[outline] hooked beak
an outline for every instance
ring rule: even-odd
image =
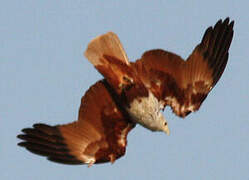
[[[170,131],[168,125],[168,124],[162,113],[159,114],[159,115],[163,122],[165,123],[161,130],[167,134],[169,136],[170,135]]]
[[[166,127],[162,130],[169,136],[170,135],[170,131],[168,127],[169,126],[164,126]]]

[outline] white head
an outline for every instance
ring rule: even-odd
[[[170,131],[168,125],[168,123],[161,112],[157,113],[159,114],[157,118],[158,119],[154,121],[158,121],[157,126],[158,126],[158,130],[156,131],[162,131],[166,133],[168,135],[170,135]]]
[[[153,131],[162,131],[166,133],[168,136],[170,133],[170,131],[168,127],[168,124],[161,111],[162,107],[161,104],[154,95],[150,92],[148,97],[143,97],[139,99],[134,99],[129,108],[127,109],[132,118],[134,122],[138,123],[147,128]]]

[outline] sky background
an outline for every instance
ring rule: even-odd
[[[182,0],[170,1],[164,0],[150,1],[146,0],[140,1],[128,0],[124,1],[110,0],[106,1],[92,0],[67,0],[53,1],[49,0],[37,1],[29,0],[23,1],[12,0],[1,2],[0,11],[0,155],[0,178],[6,180],[24,179],[28,180],[85,179],[89,180],[98,179],[118,180],[151,179],[180,180],[184,179],[199,180],[221,179],[232,180],[236,179],[243,180],[249,180],[249,51],[248,47],[249,37],[249,0],[219,0],[200,1],[196,0]],[[162,48],[176,53],[186,58],[200,41],[206,28],[216,23],[220,19],[228,16],[235,20],[234,36],[230,51],[230,57],[225,71],[222,77],[203,104],[199,111],[190,115],[184,119],[177,118],[168,108],[164,113],[168,120],[172,135],[168,136],[162,133],[153,133],[148,130],[138,126],[129,134],[126,155],[122,158],[116,161],[114,165],[109,164],[95,165],[89,169],[84,165],[77,166],[63,165],[50,162],[43,157],[32,154],[17,145],[19,141],[16,137],[22,129],[39,122],[52,125],[72,122],[77,119],[81,97],[89,87],[102,77],[82,54],[91,39],[110,30],[118,34],[131,61],[138,59],[144,51],[155,48]]]

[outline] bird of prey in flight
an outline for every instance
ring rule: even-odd
[[[127,134],[138,124],[152,131],[162,131],[169,135],[170,131],[167,122],[162,113],[166,106],[170,106],[176,115],[183,118],[189,114],[198,110],[210,91],[211,91],[220,78],[227,64],[229,53],[229,49],[233,36],[233,28],[234,22],[226,18],[224,21],[220,20],[212,27],[208,27],[205,32],[201,41],[186,60],[175,54],[161,49],[154,49],[145,52],[142,57],[134,62],[130,62],[118,37],[115,33],[109,32],[93,39],[89,44],[84,54],[86,57],[103,76],[104,79],[98,81],[88,89],[82,98],[79,110],[78,120],[69,124],[52,126],[44,124],[34,124],[32,128],[25,128],[18,137],[23,141],[18,144],[33,153],[44,156],[48,159],[55,162],[67,164],[88,164],[89,167],[95,163],[113,162],[125,154],[127,142]]]

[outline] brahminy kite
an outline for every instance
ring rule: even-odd
[[[118,37],[115,33],[109,32],[97,37],[90,42],[85,52],[85,56],[104,77],[104,79],[97,82],[89,88],[82,98],[77,121],[68,124],[52,126],[44,124],[34,124],[32,128],[26,128],[22,130],[23,134],[17,136],[22,140],[18,145],[24,147],[31,152],[40,155],[45,156],[52,161],[67,164],[88,164],[89,167],[95,163],[113,162],[125,154],[127,142],[127,133],[138,124],[153,131],[162,131],[168,134],[170,133],[168,124],[162,113],[166,106],[170,106],[175,114],[183,118],[190,113],[198,110],[210,91],[211,91],[220,78],[227,64],[229,53],[229,49],[233,36],[233,28],[234,22],[226,18],[224,21],[220,20],[212,27],[207,28],[201,41],[195,48],[186,61],[176,54],[160,49],[149,50],[144,53],[141,58],[134,62],[130,62]]]

